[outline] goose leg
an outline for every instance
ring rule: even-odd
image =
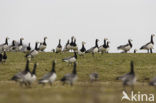
[[[150,53],[153,53],[152,49],[150,49]]]

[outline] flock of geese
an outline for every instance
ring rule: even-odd
[[[9,38],[8,37],[5,39],[5,43],[1,44],[0,47],[0,63],[5,63],[7,59],[7,52],[24,52],[27,59],[26,64],[24,71],[22,71],[14,75],[11,79],[17,82],[22,86],[23,85],[28,86],[30,87],[37,79],[36,73],[36,69],[38,65],[38,63],[35,63],[32,71],[30,71],[29,64],[30,60],[40,53],[40,52],[44,52],[47,46],[46,40],[48,39],[45,36],[42,42],[37,42],[35,43],[35,47],[33,50],[30,43],[27,44],[29,45],[25,45],[23,42],[24,38],[20,38],[19,42],[15,40],[13,40],[11,45],[10,46],[8,42]],[[73,69],[72,73],[66,74],[64,75],[60,81],[64,84],[63,85],[67,83],[71,85],[72,86],[77,79],[78,77],[76,67],[77,69],[77,58],[79,54],[79,56],[83,56],[87,53],[91,53],[94,57],[95,53],[99,53],[103,54],[105,53],[109,53],[110,45],[109,46],[110,42],[107,38],[104,38],[104,42],[103,45],[100,46],[98,45],[99,39],[96,39],[95,41],[95,45],[89,49],[86,49],[85,46],[86,42],[82,41],[82,46],[79,50],[76,41],[76,39],[73,35],[71,38],[71,42],[70,40],[67,40],[67,42],[63,48],[61,44],[61,40],[60,38],[57,46],[56,49],[51,50],[56,53],[60,53],[73,52],[74,54],[73,56],[67,57],[62,59],[63,62],[66,62],[70,64],[73,64]],[[134,68],[134,64],[132,60],[130,63],[130,72],[122,76],[115,78],[118,80],[122,80],[123,84],[124,87],[128,85],[132,86],[132,89],[136,81],[136,78]],[[50,71],[38,80],[38,83],[43,85],[47,84],[47,83],[51,85],[56,81],[57,75],[55,69],[56,62],[55,59],[52,63],[52,67],[51,71]],[[147,53],[153,53],[152,49],[154,49],[154,43],[153,38],[155,35],[153,34],[152,33],[150,42],[142,46],[141,46],[140,50],[147,50]],[[132,41],[133,40],[129,39],[127,44],[118,46],[117,48],[118,50],[122,50],[122,53],[128,53],[133,46]],[[92,82],[98,80],[99,76],[98,73],[94,72],[89,75],[91,83]],[[155,84],[156,86],[156,78],[154,78],[149,84],[154,86]],[[134,49],[134,53],[136,53],[137,49]]]

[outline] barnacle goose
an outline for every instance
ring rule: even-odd
[[[130,64],[131,69],[130,72],[122,76],[118,77],[117,76],[117,80],[122,80],[123,84],[124,87],[128,85],[132,86],[133,87],[136,81],[136,78],[134,70],[134,64],[132,60]]]
[[[3,53],[2,63],[3,61],[5,63],[7,59],[7,54],[5,50]]]
[[[154,86],[156,86],[156,77],[154,77],[149,83],[149,85]]]
[[[152,34],[151,37],[151,41],[148,43],[144,45],[139,49],[142,50],[147,50],[148,54],[149,52],[149,50],[152,54],[152,50],[154,46],[153,36],[154,37],[156,35]]]
[[[26,63],[26,65],[25,70],[14,75],[11,79],[12,80],[13,80],[20,83],[21,87],[24,83],[26,87],[28,85],[28,81],[31,77],[31,73],[29,67],[29,58]]]
[[[31,77],[27,80],[29,81],[27,81],[29,86],[31,86],[31,84],[35,82],[37,78],[36,75],[36,70],[38,63],[35,63],[33,69],[32,74],[31,72]]]
[[[96,81],[99,77],[98,73],[94,72],[95,73],[92,73],[89,75],[90,79],[91,82]]]
[[[15,42],[17,41],[13,40],[12,43],[13,44],[9,46],[9,51],[16,51],[16,46]]]
[[[38,53],[39,48],[38,50],[38,43],[40,42],[36,42],[35,47],[36,48],[29,53],[25,55],[27,56],[25,57],[31,57],[29,58],[36,56],[39,52]]]
[[[87,50],[86,53],[92,53],[93,55],[99,51],[98,42],[100,40],[96,39],[95,44],[95,46]]]
[[[106,49],[105,52],[108,53],[109,51],[110,45],[109,47],[110,41],[107,41]]]
[[[63,50],[63,52],[65,52],[69,51],[69,47],[70,45],[69,40],[68,40]]]
[[[74,52],[74,56],[72,56],[62,59],[62,61],[67,62],[70,64],[74,63],[75,61],[76,63],[77,58],[77,54],[78,53]]]
[[[10,38],[6,37],[5,42],[5,43],[0,45],[0,51],[6,50],[4,51],[8,50],[8,39]]]
[[[59,42],[56,48],[56,53],[61,53],[62,51],[61,39],[59,39]]]
[[[67,46],[68,49],[71,50],[73,49],[74,41],[74,36],[72,36],[71,39],[70,45]]]
[[[75,61],[74,63],[73,72],[70,74],[65,74],[63,78],[60,80],[63,82],[63,86],[65,83],[69,83],[72,87],[73,84],[77,79],[78,78],[76,68],[77,63]]]
[[[47,37],[44,37],[44,40],[42,44],[41,42],[41,45],[39,47],[40,51],[44,51],[46,49],[47,45],[46,41]]]
[[[46,85],[44,84],[49,83],[51,85],[54,83],[57,77],[56,73],[55,68],[56,61],[53,61],[52,66],[52,70],[48,73],[43,76],[39,81],[39,85],[40,84]]]
[[[131,42],[133,41],[130,39],[128,40],[128,44],[124,45],[120,45],[120,46],[116,48],[119,50],[123,50],[123,53],[127,53],[132,47],[133,46]]]
[[[86,49],[84,45],[86,44],[83,40],[82,45],[81,49],[78,51],[78,53],[80,56],[84,56],[84,55],[86,51]]]
[[[72,46],[72,48],[74,52],[78,52],[78,48],[76,42],[76,38],[74,38],[73,48]]]
[[[1,52],[0,53],[0,64],[2,62],[3,56]]]
[[[27,47],[27,51],[31,51],[31,49],[30,42]]]
[[[103,55],[104,52],[106,52],[107,45],[106,41],[109,39],[105,38],[104,39],[104,44],[99,47],[99,53],[100,51]]]
[[[18,45],[17,50],[20,51],[22,50],[23,46],[23,42],[24,38],[20,38],[20,43]]]

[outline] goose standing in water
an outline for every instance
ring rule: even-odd
[[[151,53],[153,53],[152,50],[154,46],[154,44],[153,37],[156,35],[152,34],[151,37],[151,41],[148,43],[144,45],[139,49],[142,50],[147,50],[147,52],[148,54],[150,50]]]
[[[61,53],[62,51],[61,39],[59,39],[59,43],[56,48],[56,53]]]
[[[99,77],[98,73],[95,72],[89,75],[90,79],[91,82],[96,81]]]
[[[68,40],[63,50],[63,52],[65,52],[69,51],[69,47],[70,45],[69,40]]]
[[[31,73],[29,67],[29,60],[27,60],[25,70],[14,75],[11,79],[12,80],[20,83],[21,87],[24,83],[26,87],[28,84],[28,83],[27,79],[28,81],[31,77]]]
[[[47,37],[44,37],[44,40],[42,44],[41,42],[41,45],[39,47],[40,51],[44,51],[46,49],[47,45],[46,41]]]
[[[100,40],[96,39],[95,44],[96,45],[85,52],[88,53],[92,53],[93,56],[95,56],[93,55],[99,51],[98,42]]]
[[[63,82],[63,86],[65,83],[69,83],[72,87],[73,84],[77,79],[78,78],[76,68],[77,63],[75,61],[74,63],[73,72],[70,74],[68,74],[64,75],[64,77],[60,80]]]
[[[5,51],[9,50],[8,49],[8,39],[10,38],[6,37],[5,42],[5,43],[0,45],[0,51],[6,50]]]
[[[122,76],[118,77],[117,76],[117,80],[122,80],[124,88],[126,88],[124,87],[128,85],[132,86],[132,90],[133,88],[133,87],[136,81],[136,78],[134,70],[134,64],[132,60],[130,64],[131,69],[130,72]]]
[[[84,56],[84,55],[86,51],[86,49],[84,45],[86,44],[83,40],[82,44],[82,48],[78,51],[78,53],[80,56]]]
[[[55,68],[56,61],[53,61],[52,65],[52,69],[49,73],[44,75],[39,81],[39,85],[40,84],[46,85],[44,84],[49,83],[52,87],[52,85],[55,81],[57,77],[56,73]]]
[[[38,50],[38,43],[40,42],[36,42],[35,47],[36,48],[29,53],[25,55],[27,56],[25,57],[31,57],[29,58],[36,56],[39,52],[38,53],[39,48]]]
[[[130,39],[128,40],[128,44],[124,45],[120,45],[120,46],[116,48],[119,50],[123,50],[123,53],[127,53],[132,47],[133,46],[131,42],[133,41]]]
[[[75,62],[76,62],[77,58],[77,56],[76,52],[74,52],[74,56],[71,56],[63,59],[61,60],[68,63],[71,64]]]

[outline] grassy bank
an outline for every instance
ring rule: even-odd
[[[23,53],[8,53],[8,61],[4,64],[0,64],[0,103],[9,103],[14,101],[14,103],[22,103],[20,102],[31,103],[63,103],[61,102],[68,103],[86,103],[84,102],[91,103],[121,103],[122,90],[123,90],[121,82],[115,80],[116,77],[128,72],[130,68],[129,64],[132,59],[135,65],[135,70],[137,77],[138,81],[135,87],[136,94],[139,90],[142,93],[156,93],[154,88],[147,85],[147,81],[144,81],[145,78],[153,78],[156,74],[156,54],[103,54],[105,55],[97,54],[93,58],[91,54],[84,55],[86,57],[78,57],[78,65],[77,69],[79,78],[76,84],[72,88],[68,85],[63,86],[59,81],[64,74],[71,72],[73,67],[68,65],[67,63],[62,62],[62,58],[72,55],[74,54],[69,53],[65,54],[45,53],[41,53],[31,61],[30,67],[33,68],[33,63],[38,61],[39,65],[37,69],[37,74],[38,78],[39,78],[50,70],[52,64],[52,60],[57,59],[56,70],[58,76],[57,78],[57,82],[51,87],[48,85],[44,87],[36,83],[30,88],[21,87],[17,84],[9,80],[16,73],[24,69],[26,60]],[[94,83],[93,84],[89,83],[89,74],[93,72],[99,72],[99,78],[98,82]],[[131,92],[130,88],[128,88],[128,92]]]

